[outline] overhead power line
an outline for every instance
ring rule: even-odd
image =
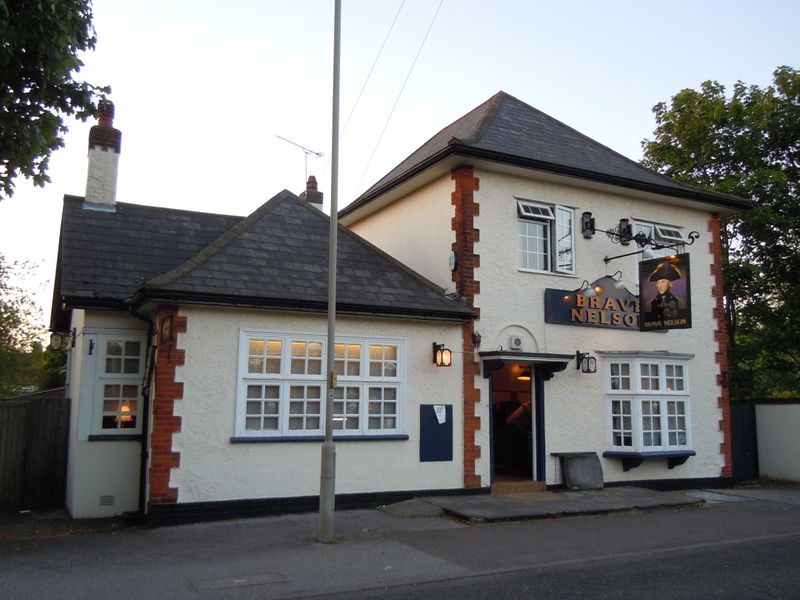
[[[406,77],[383,127],[374,147],[367,163],[356,187],[360,188],[361,184],[381,142],[384,134],[392,117],[412,73],[423,48],[427,40],[438,15],[444,0],[440,0],[439,4],[416,54],[415,58],[410,67]]]

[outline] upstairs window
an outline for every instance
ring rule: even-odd
[[[679,228],[672,226],[643,222],[634,222],[633,227],[633,235],[643,233],[650,239],[661,245],[671,245],[685,243],[686,241],[682,233]],[[676,253],[675,247],[671,248],[654,249],[648,245],[644,247],[642,252],[639,256],[639,260],[647,260],[669,256]]]
[[[518,243],[519,265],[520,270],[551,272],[575,274],[574,237],[574,218],[572,210],[561,206],[541,204],[517,199],[518,218]]]

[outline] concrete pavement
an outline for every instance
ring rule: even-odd
[[[608,488],[602,491],[537,494],[530,497],[457,497],[411,501],[379,509],[336,512],[337,544],[323,545],[316,542],[317,518],[315,514],[269,517],[147,529],[118,526],[112,522],[95,523],[92,528],[71,530],[53,528],[45,518],[36,533],[17,529],[14,536],[0,529],[0,598],[144,598],[261,599],[294,598],[462,578],[542,565],[560,566],[621,557],[648,556],[746,540],[759,540],[800,535],[800,487],[774,489],[712,490],[662,493],[632,488]],[[633,513],[598,519],[554,519],[547,516],[577,516],[633,509]],[[460,520],[441,516],[461,511]],[[487,520],[504,521],[493,525],[479,525]],[[533,521],[507,522],[537,516]],[[523,515],[520,505],[529,506]],[[483,507],[473,504],[482,499]]]

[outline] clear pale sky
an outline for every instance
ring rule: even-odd
[[[502,89],[634,160],[641,159],[641,141],[651,135],[655,125],[651,108],[682,90],[712,78],[729,87],[737,80],[766,87],[776,66],[800,67],[800,1],[680,0],[658,3],[629,0],[588,1],[456,0],[441,0],[342,0],[341,127],[340,166],[339,208],[347,204],[435,133]],[[284,188],[299,194],[304,188],[305,156],[302,150],[275,137],[282,136],[325,156],[308,156],[308,173],[316,175],[328,205],[330,190],[333,0],[94,0],[94,22],[98,39],[96,51],[86,55],[79,77],[111,88],[116,110],[115,126],[123,132],[117,201],[245,216]],[[52,182],[42,189],[18,179],[14,197],[0,202],[0,251],[8,258],[40,263],[39,278],[26,282],[48,314],[53,281],[63,194],[84,195],[89,123],[72,122],[65,147],[53,154],[50,171]],[[399,9],[399,16],[351,118],[350,113]],[[426,43],[420,47],[433,20]]]

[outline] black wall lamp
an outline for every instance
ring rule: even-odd
[[[595,357],[590,356],[588,352],[582,354],[580,351],[576,351],[576,368],[580,370],[584,373],[596,373],[597,361]]]
[[[444,346],[444,344],[438,344],[434,341],[432,345],[433,355],[433,363],[438,367],[449,367],[452,363],[452,351]]]

